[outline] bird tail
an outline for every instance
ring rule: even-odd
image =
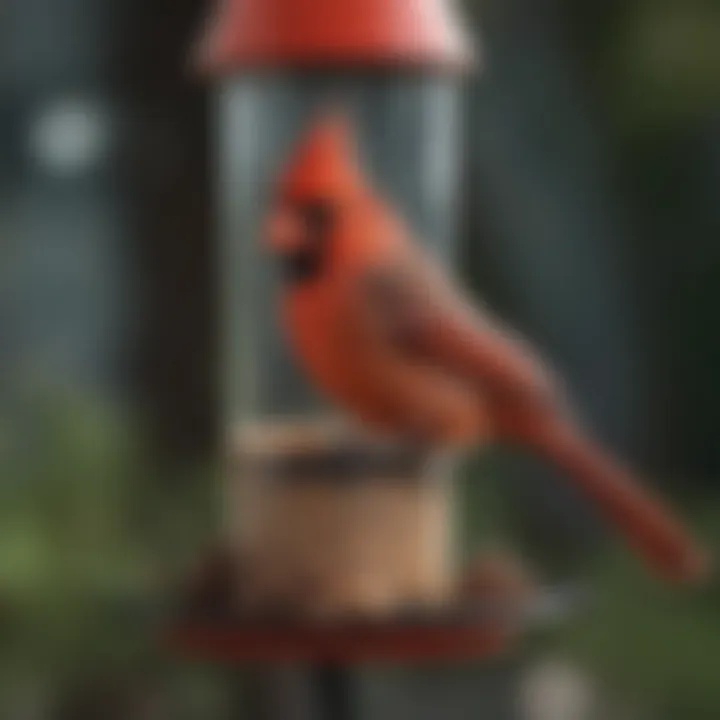
[[[670,511],[637,482],[629,472],[616,463],[591,440],[570,428],[562,428],[546,434],[541,441],[534,443],[539,454],[568,474],[573,482],[625,536],[630,545],[659,574],[669,580],[679,582],[698,580],[708,572],[708,557],[686,533]]]

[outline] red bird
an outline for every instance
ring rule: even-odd
[[[479,443],[491,437],[527,448],[564,471],[626,535],[635,548],[659,573],[676,580],[696,578],[705,568],[705,558],[669,514],[590,438],[570,413],[560,381],[522,340],[487,312],[472,305],[410,238],[408,230],[363,178],[347,126],[341,116],[327,116],[313,128],[282,175],[270,215],[266,240],[283,274],[282,321],[292,349],[311,380],[330,397],[370,427],[399,436],[438,445]]]

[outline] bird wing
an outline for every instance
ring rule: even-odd
[[[362,274],[356,295],[359,311],[397,352],[406,353],[415,358],[441,367],[445,372],[471,383],[490,401],[505,409],[557,407],[564,396],[560,381],[522,339],[497,319],[484,307],[464,296],[461,290],[450,281],[432,261],[414,255],[383,266],[370,268]]]

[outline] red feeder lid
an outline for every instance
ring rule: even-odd
[[[200,51],[201,67],[215,73],[224,73],[246,68],[291,67],[318,67],[338,65],[367,66],[381,65],[414,66],[459,70],[469,65],[474,57],[472,47],[450,5],[451,0],[222,0],[222,7],[211,19],[209,31],[203,39]]]

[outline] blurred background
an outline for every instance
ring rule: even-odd
[[[243,717],[234,672],[170,658],[157,644],[157,609],[169,582],[214,535],[217,522],[218,332],[212,91],[189,71],[188,54],[209,8],[206,0],[5,0],[0,12],[0,716],[12,720]],[[494,307],[543,347],[565,374],[594,427],[677,502],[712,548],[720,537],[720,446],[714,434],[720,423],[720,161],[720,5],[714,0],[466,0],[465,11],[483,45],[487,68],[467,89],[463,243],[465,278]],[[363,704],[367,717],[710,720],[720,717],[720,594],[715,586],[694,597],[659,588],[607,538],[591,513],[557,481],[522,471],[523,460],[495,452],[469,467],[462,502],[468,545],[498,539],[511,543],[553,578],[585,577],[597,593],[596,605],[571,623],[530,639],[519,654],[477,667],[366,672]]]

